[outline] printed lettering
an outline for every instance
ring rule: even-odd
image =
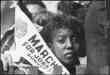
[[[42,55],[43,58],[45,58],[48,54],[47,50],[43,50],[43,52],[39,54]]]
[[[24,42],[22,45],[24,46],[28,44],[28,42]]]
[[[50,56],[44,60],[48,63],[50,63],[51,60],[52,62],[53,58]]]
[[[30,49],[30,51],[32,54],[36,52],[35,51],[32,47],[32,49]]]
[[[35,37],[36,39],[36,35],[34,35],[27,41],[31,41],[32,45],[34,46],[38,43],[41,41],[37,39],[36,41]]]
[[[26,48],[28,50],[32,48],[31,45],[27,45]]]
[[[37,47],[35,47],[35,50],[36,48],[39,53],[43,47],[43,45],[41,45]]]
[[[53,67],[57,66],[56,62],[54,62],[56,61],[52,62],[50,66],[54,66]]]

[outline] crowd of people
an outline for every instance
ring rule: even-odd
[[[110,46],[110,20],[108,13],[107,13],[109,9],[106,9],[106,5],[107,5],[105,1],[94,1],[96,0],[90,1],[81,1],[77,2],[73,0],[74,1],[64,1],[62,0],[57,2],[57,13],[54,13],[50,11],[48,11],[49,7],[48,9],[46,5],[42,0],[20,0],[16,1],[12,0],[13,5],[15,1],[17,6],[18,5],[21,9],[23,13],[24,12],[32,22],[34,26],[38,28],[41,27],[39,31],[40,34],[43,38],[48,46],[61,63],[67,68],[70,73],[70,75],[86,74],[91,75],[109,74],[108,68],[110,64],[109,60],[110,50],[109,52]],[[24,74],[41,75],[46,75],[40,71],[37,67],[32,66],[30,62],[28,62],[25,58],[21,57],[17,61],[13,61],[15,57],[13,53],[14,52],[16,51],[16,43],[14,38],[15,36],[15,27],[14,25],[12,29],[7,30],[1,39],[0,64],[0,73],[3,74],[19,74],[26,75]],[[86,58],[86,62],[84,62],[83,70],[79,71],[82,64],[80,58],[84,58],[84,61]],[[57,69],[53,75],[57,74],[61,73],[57,73]],[[103,69],[104,66],[107,69]],[[100,72],[103,70],[105,72]],[[105,26],[107,27],[105,30]],[[107,34],[107,39],[106,37]]]

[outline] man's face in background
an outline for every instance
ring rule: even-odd
[[[37,4],[27,4],[26,7],[31,14],[32,14],[32,18],[34,19],[37,15],[43,11],[47,10],[41,6]]]
[[[75,38],[73,33],[70,29],[66,28],[61,28],[59,29],[55,29],[57,30],[53,31],[52,38],[52,46],[51,47],[56,56],[57,58],[58,56],[58,59],[65,63],[69,64],[70,62],[71,64],[74,58],[74,56],[76,52],[78,49],[79,44],[76,42],[76,38]]]

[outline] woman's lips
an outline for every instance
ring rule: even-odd
[[[73,54],[72,52],[68,52],[70,53],[66,53],[64,54],[65,58],[69,58],[67,59],[72,58]]]

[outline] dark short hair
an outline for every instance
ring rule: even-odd
[[[62,28],[67,28],[71,30],[73,31],[71,32],[73,32],[75,36],[79,37],[80,29],[80,25],[83,23],[81,23],[76,19],[70,16],[64,15],[55,15],[57,16],[52,16],[54,17],[50,20],[48,22],[44,27],[42,31],[40,32],[45,41],[45,43],[46,41],[48,45],[49,42],[52,42],[52,35],[54,30]]]

